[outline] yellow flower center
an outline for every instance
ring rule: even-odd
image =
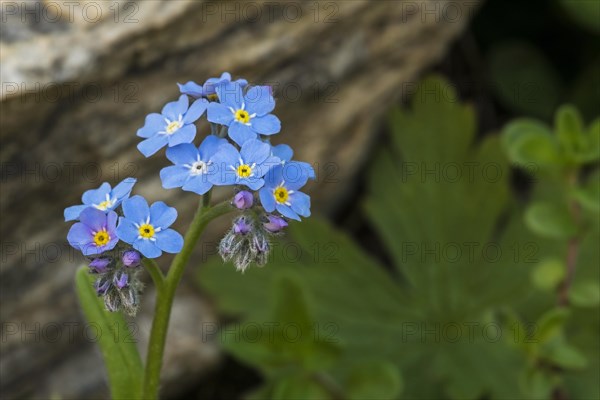
[[[250,116],[248,112],[240,109],[235,112],[235,120],[237,121],[245,124],[249,122],[250,120]]]
[[[174,133],[181,127],[181,123],[178,121],[173,121],[169,123],[166,128],[166,132],[169,134],[173,134]]]
[[[144,224],[139,227],[139,233],[141,237],[148,239],[154,237],[155,233],[155,230],[153,226],[149,224]]]
[[[112,202],[109,200],[105,200],[107,201],[104,201],[95,206],[98,209],[104,211],[110,207],[112,206]]]
[[[249,165],[245,164],[243,164],[237,167],[237,172],[238,176],[242,178],[246,178],[250,177],[252,173],[252,169]]]
[[[287,202],[289,195],[288,190],[284,187],[280,186],[275,189],[273,193],[276,201],[279,203],[284,204]]]
[[[215,92],[214,94],[211,94],[207,96],[207,99],[210,101],[216,101],[218,100],[218,96]]]
[[[105,245],[111,240],[110,236],[106,230],[107,229],[102,229],[102,230],[95,233],[93,239],[96,246],[100,247]]]

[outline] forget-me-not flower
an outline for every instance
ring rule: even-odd
[[[217,101],[218,97],[216,93],[216,86],[220,84],[227,83],[232,81],[231,75],[227,72],[225,72],[218,78],[209,78],[202,86],[192,81],[189,81],[184,84],[178,84],[181,93],[196,98],[206,98],[211,101]],[[249,83],[244,79],[239,79],[233,82],[238,84],[243,88]]]
[[[213,135],[208,135],[198,148],[191,144],[183,144],[173,147],[167,149],[166,154],[167,158],[176,165],[164,168],[160,171],[160,175],[164,189],[169,189],[179,187],[186,191],[191,191],[196,193],[202,195],[209,191],[213,185],[211,177],[217,173],[217,169],[213,162],[212,158],[216,154],[220,147],[228,143],[226,139],[219,138]]]
[[[175,208],[167,206],[164,202],[159,201],[154,203],[149,207],[147,202],[143,197],[136,195],[124,201],[122,206],[125,217],[119,217],[119,224],[117,228],[117,234],[119,238],[125,242],[130,244],[147,258],[157,258],[162,254],[162,250],[168,253],[177,253],[181,251],[183,244],[183,238],[179,233],[169,228],[177,217],[177,212]]]
[[[253,139],[244,143],[239,151],[232,145],[228,143],[222,146],[215,156],[213,157],[213,161],[217,168],[217,172],[213,179],[214,185],[244,185],[253,190],[257,190],[262,187],[264,183],[263,176],[274,166],[280,164],[280,160],[271,155],[270,145],[259,140]]]
[[[265,177],[265,186],[259,191],[259,196],[264,209],[268,212],[272,212],[276,210],[284,216],[291,219],[300,220],[300,216],[305,217],[310,217],[310,197],[304,193],[297,190],[305,185],[311,173],[303,163],[299,163],[294,161],[290,161],[282,165],[279,165],[272,169]]]
[[[79,215],[80,222],[75,223],[70,229],[67,236],[68,241],[71,246],[80,250],[85,256],[97,255],[114,248],[118,242],[118,237],[115,230],[118,216],[114,211],[105,212],[93,207],[87,207]]]
[[[146,138],[136,146],[144,156],[149,157],[166,145],[172,147],[184,143],[191,143],[195,137],[196,133],[196,127],[193,123],[198,120],[205,111],[209,102],[204,99],[196,100],[190,107],[188,96],[182,94],[178,100],[168,103],[164,106],[160,114],[156,113],[152,113],[147,116],[145,120],[145,125],[136,132],[138,137]]]
[[[99,188],[86,191],[82,197],[83,204],[74,206],[67,207],[64,211],[64,215],[65,221],[77,220],[81,212],[88,207],[92,207],[105,212],[111,211],[117,208],[123,200],[129,196],[133,187],[136,182],[136,179],[130,177],[125,179],[113,188],[106,182],[102,184]]]
[[[260,135],[270,135],[278,133],[282,127],[278,118],[270,112],[275,108],[275,102],[269,86],[260,86],[252,87],[244,96],[241,85],[234,83],[219,84],[216,88],[220,103],[213,102],[208,105],[207,119],[211,122],[229,127],[228,133],[232,140],[241,146],[248,140],[255,139]]]
[[[294,153],[292,148],[288,145],[284,144],[278,144],[280,145],[271,146],[272,155],[280,159],[282,164],[284,164],[292,159]],[[299,164],[304,171],[308,174],[308,178],[313,180],[317,178],[314,170],[312,166],[308,163],[299,161],[293,161]]]

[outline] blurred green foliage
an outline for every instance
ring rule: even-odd
[[[140,398],[142,389],[143,367],[134,336],[130,332],[130,325],[121,313],[111,312],[106,309],[103,299],[98,296],[94,287],[95,277],[90,273],[88,266],[82,266],[77,271],[75,278],[76,289],[81,307],[89,324],[98,332],[98,342],[104,361],[109,380],[111,399],[129,399]]]
[[[216,258],[200,268],[197,282],[214,297],[219,310],[237,320],[216,334],[227,352],[263,373],[266,381],[249,398],[355,399],[436,398],[467,399],[550,398],[564,392],[571,398],[599,398],[599,281],[598,174],[598,121],[586,127],[575,109],[568,106],[558,110],[554,132],[542,122],[526,119],[513,121],[502,134],[476,139],[476,120],[472,107],[458,102],[452,85],[437,76],[423,80],[408,110],[394,109],[390,116],[390,144],[380,149],[370,169],[364,209],[392,265],[384,265],[343,232],[315,217],[290,226],[289,238],[276,243],[271,261],[264,269],[252,268],[242,275]],[[533,184],[527,201],[520,200],[510,187],[511,163],[525,170]],[[573,246],[577,248],[575,273],[568,272],[566,263]],[[564,291],[568,275],[568,302],[557,306],[557,300]]]

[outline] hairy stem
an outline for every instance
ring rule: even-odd
[[[157,286],[157,294],[154,318],[151,330],[143,384],[143,399],[157,399],[162,361],[172,306],[176,289],[182,277],[187,263],[197,242],[208,223],[214,219],[232,210],[230,203],[225,201],[211,208],[208,204],[210,195],[204,195],[184,239],[184,244],[181,252],[176,255],[171,265],[162,285]],[[156,283],[155,274],[151,273]]]
[[[155,285],[157,292],[161,291],[164,284],[165,278],[163,274],[158,265],[154,259],[148,259],[144,258],[142,262],[144,266],[148,271]]]

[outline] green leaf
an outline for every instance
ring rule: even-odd
[[[569,310],[564,308],[554,308],[543,314],[538,320],[536,324],[537,328],[534,334],[535,339],[541,344],[548,342],[558,337],[562,334],[566,321],[570,314]]]
[[[600,303],[600,285],[596,282],[577,282],[569,289],[569,300],[571,304],[576,306],[583,307],[597,307]]]
[[[525,219],[527,226],[534,232],[543,237],[558,239],[567,239],[573,237],[578,231],[577,226],[570,215],[568,209],[564,206],[548,203],[534,203],[526,210]]]
[[[549,119],[558,103],[562,92],[562,85],[559,74],[541,51],[536,47],[524,42],[507,42],[493,47],[488,59],[493,86],[496,96],[502,104],[519,113]]]
[[[564,278],[566,273],[566,267],[562,261],[558,259],[546,259],[536,266],[532,272],[532,283],[538,288],[544,290],[554,290]]]
[[[596,169],[588,178],[584,185],[574,190],[572,194],[575,200],[577,200],[582,207],[587,210],[594,213],[600,213],[600,169]]]
[[[376,399],[381,400],[394,399],[398,397],[403,387],[403,383],[401,374],[398,368],[394,364],[383,362],[372,362],[354,368],[349,375],[346,385],[346,392],[348,399],[353,400]]]
[[[577,348],[561,341],[547,348],[542,355],[545,360],[565,369],[584,369],[587,365],[587,359]]]
[[[93,287],[93,277],[89,273],[87,267],[80,267],[76,274],[76,287],[80,303],[89,324],[94,324],[101,333],[98,341],[108,373],[112,399],[131,399],[140,397],[143,374],[142,362],[134,341],[130,333],[128,325],[121,313],[113,313],[106,311],[102,299],[97,296]]]
[[[583,122],[580,113],[571,105],[564,105],[557,110],[555,118],[555,124],[558,138],[561,145],[569,155],[573,155],[585,149],[585,142]]]

